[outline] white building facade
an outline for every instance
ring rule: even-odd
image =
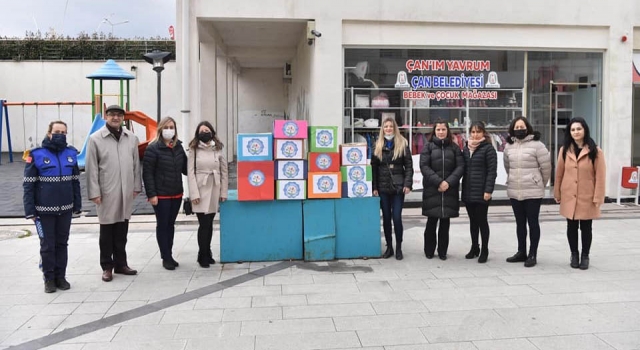
[[[199,120],[211,120],[232,159],[236,152],[235,135],[239,132],[270,132],[271,121],[276,118],[305,119],[312,125],[338,125],[340,141],[371,141],[382,117],[395,117],[412,143],[414,153],[419,153],[422,135],[428,134],[434,121],[440,119],[448,121],[463,143],[469,123],[483,120],[500,145],[510,120],[523,114],[542,135],[544,142],[553,154],[561,146],[564,127],[570,118],[580,116],[587,120],[593,137],[605,152],[608,169],[607,196],[616,197],[621,167],[640,162],[640,117],[634,118],[633,49],[640,51],[640,6],[633,0],[543,0],[516,2],[508,0],[470,1],[398,0],[311,1],[307,0],[177,0],[177,72],[180,90],[182,122],[189,125],[189,135]],[[399,72],[406,72],[408,87],[398,84]],[[406,94],[411,90],[424,92],[416,94]]]

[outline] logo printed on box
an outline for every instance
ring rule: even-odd
[[[317,183],[317,186],[320,191],[325,192],[330,192],[334,187],[334,182],[332,178],[328,176],[322,176],[318,179]]]
[[[289,121],[290,122],[287,122],[283,125],[282,130],[285,135],[291,137],[295,136],[298,132],[299,128],[297,124],[293,122]]]
[[[247,150],[250,154],[255,155],[261,154],[264,149],[264,143],[260,140],[256,138],[252,138],[254,139],[249,140],[247,144]]]
[[[288,162],[283,165],[284,175],[288,178],[293,178],[297,177],[300,171],[299,167],[296,163],[292,162]]]
[[[291,141],[287,141],[282,144],[281,149],[282,154],[286,157],[290,158],[295,156],[298,152],[298,148],[296,144]]]
[[[332,163],[332,161],[331,157],[325,154],[320,154],[316,159],[316,164],[319,169],[325,170],[331,167]]]
[[[255,170],[248,174],[248,180],[251,185],[255,187],[259,187],[260,186],[265,182],[265,178],[266,178],[263,172],[259,170]]]
[[[357,148],[353,148],[347,151],[347,159],[353,164],[357,164],[361,162],[363,157],[362,151]]]
[[[369,189],[366,183],[362,181],[358,181],[353,184],[352,189],[352,193],[357,197],[364,197],[367,193]]]
[[[330,147],[333,142],[333,137],[332,133],[326,130],[321,130],[316,136],[316,140],[317,144],[323,147]]]
[[[355,166],[350,169],[348,174],[349,178],[353,181],[361,181],[365,180],[366,173],[365,169],[359,166]]]
[[[284,194],[289,198],[295,198],[299,196],[301,191],[300,187],[297,183],[293,182],[289,182],[284,185]]]

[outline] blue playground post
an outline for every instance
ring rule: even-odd
[[[13,161],[13,155],[10,131],[8,112],[8,108],[6,105],[6,100],[0,100],[0,166],[1,164],[2,142],[2,130],[3,128],[2,117],[4,113],[6,123],[7,137],[9,153],[9,162],[12,163]]]

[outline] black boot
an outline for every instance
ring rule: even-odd
[[[589,267],[589,255],[582,254],[581,259],[579,266],[580,269],[583,270],[587,270]]]
[[[401,247],[402,243],[401,242],[397,242],[396,250],[395,255],[397,260],[402,260],[403,258],[403,251],[402,253]]]
[[[212,257],[212,253],[210,250],[208,257],[207,256],[209,264],[213,265],[214,264],[216,263],[215,259]]]
[[[48,280],[44,282],[44,289],[45,293],[51,293],[56,292],[56,290],[57,288],[54,280]]]
[[[580,264],[579,263],[579,253],[577,252],[572,252],[571,255],[570,266],[573,268],[578,268]]]
[[[480,250],[479,245],[475,244],[477,245],[472,245],[470,251],[465,256],[466,259],[473,259],[474,257],[478,257]]]
[[[197,261],[201,267],[206,268],[210,268],[209,257],[205,255],[207,254],[200,254],[199,252]]]
[[[486,263],[488,258],[488,249],[487,247],[483,247],[480,254],[478,259],[478,263]]]
[[[395,254],[394,253],[393,247],[391,243],[387,243],[387,248],[385,252],[382,256],[382,258],[387,259]]]
[[[517,253],[510,257],[506,259],[507,262],[512,263],[519,262],[523,262],[527,260],[527,257],[525,252],[522,252],[518,251]]]

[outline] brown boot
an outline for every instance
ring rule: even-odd
[[[108,282],[112,281],[113,277],[111,268],[107,270],[104,270],[102,276],[102,280],[106,282]]]

